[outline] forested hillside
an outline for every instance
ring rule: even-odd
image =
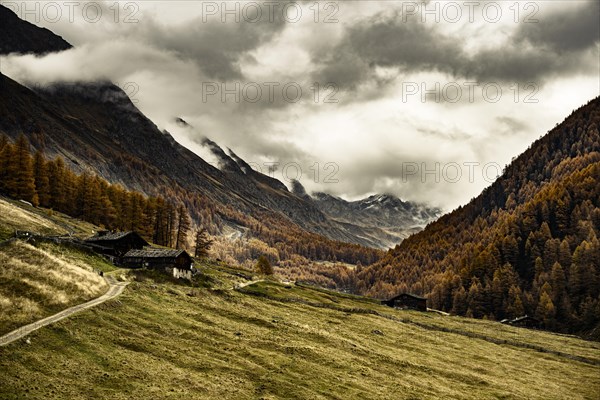
[[[134,230],[156,244],[172,247],[191,248],[188,244],[193,229],[206,229],[213,233],[222,228],[224,223],[248,227],[248,234],[252,239],[225,244],[227,240],[222,242],[220,247],[221,253],[235,263],[247,259],[254,260],[263,254],[273,263],[288,267],[305,265],[311,260],[326,260],[368,264],[376,261],[382,252],[353,244],[338,242],[306,231],[282,217],[274,217],[272,212],[265,210],[251,216],[227,206],[217,204],[201,195],[190,196],[189,192],[180,191],[199,214],[199,224],[192,224],[186,204],[172,201],[178,197],[148,196],[140,192],[124,189],[120,184],[112,184],[95,174],[85,171],[78,174],[67,168],[61,156],[48,161],[40,150],[32,154],[28,140],[21,134],[14,143],[6,136],[0,133],[0,193],[16,199],[21,199],[43,207],[52,209],[111,230]],[[172,189],[165,188],[165,193],[172,193]]]
[[[173,246],[178,237],[188,235],[190,227],[188,212],[182,205],[178,207],[161,197],[148,197],[138,192],[125,190],[122,186],[111,184],[98,176],[85,172],[78,175],[67,168],[61,157],[48,161],[39,150],[32,155],[28,140],[22,135],[12,144],[5,135],[0,135],[0,192],[13,198],[28,201],[34,205],[52,209],[97,225],[113,230],[135,230],[158,245]]]
[[[324,236],[330,240],[361,244],[376,247],[378,243],[359,226],[350,229],[325,215],[313,203],[290,192],[282,182],[254,170],[242,160],[226,153],[215,144],[222,161],[221,169],[214,167],[186,148],[177,143],[168,132],[159,130],[157,126],[139,111],[122,90],[108,82],[62,84],[31,90],[0,73],[0,89],[5,96],[0,96],[0,131],[13,139],[24,133],[35,150],[41,150],[49,158],[62,157],[69,169],[79,172],[90,171],[113,183],[119,183],[126,188],[154,196],[160,195],[173,202],[185,204],[193,221],[217,233],[223,233],[223,228],[227,226],[241,233],[251,230],[259,234],[251,225],[263,225],[263,232],[272,231],[280,236],[292,231],[305,231],[299,236],[307,236],[306,245],[316,242],[311,238]],[[268,237],[259,237],[267,243]],[[244,216],[254,217],[248,220]]]
[[[471,202],[434,222],[423,231],[407,239],[372,266],[357,271],[356,291],[383,297],[404,291],[427,295],[431,307],[462,315],[500,319],[528,314],[538,317],[548,329],[571,332],[589,331],[597,327],[600,320],[600,159],[600,98],[596,98],[575,112],[512,162],[497,181]]]

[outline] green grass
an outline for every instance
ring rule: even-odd
[[[229,289],[240,279],[233,270],[216,265],[202,267],[206,276],[192,285],[182,285],[151,273],[137,272],[122,297],[31,334],[31,344],[20,341],[0,349],[0,398],[83,398],[271,399],[597,399],[600,388],[599,366],[554,354],[475,338],[416,325],[415,323],[444,326],[459,330],[482,330],[503,337],[519,330],[518,340],[529,340],[568,352],[580,350],[589,358],[599,358],[598,345],[573,338],[502,326],[496,323],[422,313],[393,310],[376,304],[371,300],[303,287],[288,287],[272,282],[262,282],[237,291]]]
[[[321,306],[342,310],[350,309],[354,311],[363,313],[374,312],[382,316],[423,327],[433,331],[448,331],[470,337],[486,338],[490,341],[504,341],[523,347],[540,347],[551,352],[558,352],[590,359],[600,364],[600,343],[580,340],[568,335],[556,334],[544,331],[525,329],[488,321],[451,316],[443,316],[433,312],[425,313],[410,311],[405,311],[399,314],[393,309],[380,306],[378,301],[368,298],[346,294],[337,293],[316,287],[304,286],[294,286],[289,289],[279,284],[263,282],[259,284],[244,288],[241,291],[246,293],[282,301],[293,301],[297,299]]]

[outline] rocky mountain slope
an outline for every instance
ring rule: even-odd
[[[21,20],[15,13],[8,8],[0,5],[0,54],[19,53],[24,54],[31,53],[40,55],[69,49],[73,47],[61,37],[56,35],[47,29],[38,27],[26,21]],[[21,3],[25,8],[25,3]]]
[[[411,202],[405,202],[395,196],[386,194],[370,196],[364,199],[355,201],[347,201],[341,198],[320,192],[312,195],[314,201],[320,210],[333,219],[344,224],[357,225],[367,229],[371,227],[377,227],[386,234],[380,237],[380,241],[388,247],[393,247],[412,234],[421,230],[429,223],[435,220],[442,214],[442,210]]]
[[[208,145],[221,161],[220,168],[216,168],[175,141],[168,132],[162,131],[136,108],[121,89],[109,82],[62,84],[30,90],[0,73],[0,87],[3,94],[0,98],[0,131],[14,137],[23,131],[36,149],[42,149],[49,157],[61,155],[73,169],[80,171],[88,169],[111,181],[148,194],[165,194],[185,203],[196,217],[201,213],[192,197],[198,193],[217,208],[221,205],[251,216],[266,212],[276,219],[282,220],[281,225],[294,224],[306,231],[326,236],[331,239],[378,248],[385,248],[397,241],[395,236],[378,227],[330,217],[319,208],[320,203],[289,191],[280,181],[257,172],[231,151],[226,152],[208,139]],[[1,54],[15,51],[41,53],[65,49],[71,46],[50,32],[20,20],[11,12],[0,6],[12,28],[11,35],[0,36]],[[31,35],[40,46],[29,45],[26,40],[19,42],[20,35]],[[239,221],[232,223],[223,217],[223,223],[234,227]]]

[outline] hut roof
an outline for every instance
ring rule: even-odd
[[[121,239],[130,235],[134,235],[138,237],[143,240],[136,232],[130,231],[124,232],[117,232],[99,233],[92,237],[85,240],[89,242],[102,241],[116,241]]]
[[[132,257],[155,258],[175,258],[184,253],[187,257],[190,257],[185,250],[168,249],[152,248],[147,248],[145,249],[133,249],[129,251],[125,254],[125,257]]]
[[[510,321],[512,323],[524,321],[528,320],[531,321],[538,322],[538,320],[534,317],[526,315],[524,316],[518,317]]]
[[[391,301],[402,298],[403,297],[409,297],[420,300],[428,300],[424,297],[423,297],[408,293],[401,293],[389,299],[388,301]]]

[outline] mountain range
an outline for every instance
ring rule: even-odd
[[[397,197],[389,194],[373,195],[357,201],[347,201],[334,195],[318,192],[312,195],[313,201],[317,204],[318,208],[331,218],[350,227],[354,225],[359,225],[366,230],[370,227],[377,227],[386,233],[388,240],[384,242],[387,247],[393,247],[398,243],[412,234],[420,231],[429,223],[443,215],[440,209],[408,201],[403,201]],[[385,240],[384,236],[379,236],[381,241]]]
[[[587,332],[590,337],[600,338],[600,97],[591,100],[530,146],[504,170],[502,176],[469,203],[442,217],[440,209],[405,201],[388,194],[377,194],[353,202],[325,193],[308,194],[299,182],[292,182],[290,191],[282,182],[258,172],[234,152],[205,137],[202,144],[219,163],[216,167],[181,145],[166,131],[160,129],[138,110],[123,91],[110,82],[63,83],[32,90],[0,73],[0,131],[14,138],[23,132],[35,149],[43,150],[48,157],[61,156],[72,170],[93,172],[110,181],[149,195],[161,195],[186,206],[194,220],[214,233],[236,238],[248,236],[262,240],[268,248],[259,247],[261,252],[276,252],[288,261],[299,255],[310,260],[343,261],[358,265],[354,270],[328,270],[326,276],[344,289],[384,299],[404,291],[428,297],[429,307],[461,315],[500,320],[525,315],[534,316],[544,328],[574,333]],[[0,53],[26,53],[41,54],[69,49],[71,45],[52,33],[23,21],[0,6],[1,17],[8,22],[0,27]],[[394,247],[385,253],[374,249]],[[307,265],[303,257],[296,265]],[[178,124],[188,124],[179,117]],[[252,250],[246,258],[254,258]]]
[[[62,156],[70,168],[76,171],[87,170],[98,174],[107,180],[150,195],[166,193],[171,197],[186,204],[194,220],[199,221],[201,211],[192,196],[199,194],[216,209],[221,227],[225,225],[242,235],[249,228],[240,221],[234,222],[218,210],[226,207],[254,217],[266,212],[281,222],[281,230],[288,224],[294,224],[304,231],[325,236],[329,239],[384,249],[392,246],[439,215],[439,210],[420,205],[402,208],[402,218],[395,215],[396,201],[382,205],[379,213],[365,212],[359,207],[349,207],[344,211],[334,211],[330,202],[323,201],[320,193],[314,198],[290,192],[282,182],[254,170],[231,150],[225,150],[207,137],[202,144],[220,161],[218,167],[209,164],[199,156],[181,145],[166,131],[160,129],[134,106],[123,90],[110,82],[61,83],[44,87],[28,88],[0,73],[0,86],[3,94],[0,100],[0,131],[14,138],[22,132],[26,135],[35,149],[42,149],[48,157]],[[7,21],[0,29],[0,54],[19,53],[31,53],[39,55],[70,49],[71,45],[50,31],[21,20],[7,8],[0,6],[3,21]],[[23,36],[32,40],[19,40]]]

